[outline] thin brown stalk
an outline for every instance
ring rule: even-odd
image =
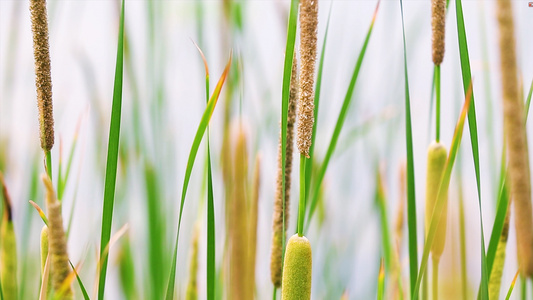
[[[282,158],[281,139],[281,132],[278,149],[278,167],[272,226],[271,264],[271,280],[275,287],[279,288],[281,286],[282,276],[282,240],[286,240],[286,233],[289,217],[292,163],[294,139],[294,126],[296,118],[296,105],[298,101],[298,77],[297,60],[293,58],[288,112],[286,146],[285,185],[285,206],[283,203],[283,188],[282,186],[283,174],[281,162]],[[283,207],[285,207],[285,216],[283,216]],[[283,223],[285,219],[285,227]]]

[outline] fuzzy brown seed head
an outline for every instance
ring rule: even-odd
[[[281,287],[282,275],[281,271],[282,261],[282,240],[286,240],[286,229],[288,225],[290,200],[292,162],[294,138],[294,125],[296,117],[296,105],[298,101],[298,71],[296,57],[293,60],[288,112],[287,129],[286,148],[285,185],[285,232],[283,229],[283,189],[282,182],[283,178],[282,161],[281,132],[280,137],[278,151],[278,167],[272,224],[272,231],[271,260],[270,264],[271,274],[271,280],[275,287]]]
[[[50,179],[46,174],[42,174],[42,179],[45,186],[46,194],[46,205],[48,214],[49,228],[49,253],[51,265],[51,274],[52,286],[55,291],[59,291],[62,287],[63,283],[68,276],[70,271],[65,232],[63,228],[63,222],[61,212],[61,205],[56,196]],[[72,299],[72,291],[70,287],[63,293],[64,299]]]
[[[517,76],[517,68],[512,7],[510,0],[497,0],[497,10],[500,35],[499,34],[503,98],[504,132],[507,142],[507,147],[511,195],[514,204],[518,257],[522,274],[527,277],[533,276],[533,231],[530,174],[527,136],[525,124],[523,103],[520,99]]]
[[[46,0],[30,0],[30,7],[33,38],[35,66],[36,81],[37,99],[39,114],[41,148],[46,151],[50,151],[54,143],[54,124],[52,98],[52,90],[51,73],[48,34],[48,27],[46,5]]]
[[[309,150],[312,140],[312,133],[314,121],[314,85],[315,65],[317,53],[317,36],[318,14],[318,0],[302,0],[300,6],[300,58],[301,62],[300,85],[300,96],[298,108],[298,139],[297,143],[299,152],[304,156],[309,157]]]
[[[432,56],[434,64],[438,66],[442,63],[445,51],[445,29],[446,7],[446,0],[432,0],[432,17],[431,21],[432,29]]]

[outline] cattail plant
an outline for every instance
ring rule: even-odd
[[[296,116],[296,105],[298,101],[298,78],[297,61],[294,57],[292,67],[287,123],[286,156],[285,174],[283,174],[282,161],[281,132],[280,135],[278,153],[278,166],[275,197],[274,204],[274,210],[272,224],[272,234],[271,257],[270,263],[271,281],[276,288],[281,287],[282,271],[282,249],[283,241],[286,240],[286,231],[288,226],[290,199],[293,145],[294,127]],[[285,195],[283,196],[283,176],[285,176]]]
[[[18,299],[17,292],[17,255],[16,238],[13,223],[13,218],[11,202],[3,177],[2,173],[0,173],[0,182],[2,186],[2,191],[4,202],[4,213],[2,217],[0,236],[0,271],[1,285],[4,299]]]
[[[49,249],[49,232],[48,227],[47,225],[43,225],[41,232],[40,243],[41,264],[41,276],[44,276],[44,272],[46,261],[48,257]]]
[[[514,204],[518,257],[521,273],[527,277],[533,276],[533,231],[530,174],[527,136],[525,124],[523,103],[520,99],[517,76],[517,68],[512,7],[510,0],[497,0],[497,9],[500,38],[499,36],[503,102],[504,134],[507,142],[508,164],[510,181],[511,197]]]
[[[310,242],[306,237],[295,234],[289,239],[285,255],[282,288],[282,299],[286,300],[297,299],[310,299],[311,295],[312,263],[312,252]]]
[[[41,146],[45,153],[46,157],[46,162],[47,172],[51,175],[51,160],[50,152],[54,143],[54,124],[52,98],[52,88],[50,60],[48,26],[46,4],[46,0],[30,0],[30,8],[33,37],[36,83],[38,109],[39,113],[40,136]]]
[[[297,233],[289,239],[286,250],[282,280],[282,299],[310,299],[311,293],[312,255],[310,242],[303,234],[303,229],[305,214],[305,172],[306,158],[309,158],[309,149],[311,145],[314,120],[314,84],[317,38],[318,12],[318,0],[303,0],[300,4],[300,58],[301,62],[300,85],[300,92],[298,106],[298,131],[297,144],[300,155],[300,192]]]
[[[46,194],[46,204],[48,216],[49,234],[49,252],[51,267],[51,276],[52,286],[55,292],[61,292],[63,299],[72,299],[73,295],[70,286],[67,286],[66,290],[61,290],[65,281],[69,274],[69,260],[67,252],[67,245],[65,233],[63,227],[63,221],[61,213],[61,205],[57,198],[50,179],[45,173],[41,177],[45,186]]]
[[[444,249],[446,236],[447,214],[447,191],[443,191],[442,194],[438,195],[441,181],[445,168],[447,157],[447,152],[445,146],[439,142],[434,142],[429,146],[427,164],[426,191],[426,206],[425,210],[426,238],[428,233],[432,219],[433,213],[439,196],[445,199],[444,205],[439,219],[437,220],[438,224],[431,250],[433,265],[433,299],[438,299],[438,271],[439,261]]]

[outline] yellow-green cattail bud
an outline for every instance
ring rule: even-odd
[[[45,186],[46,194],[46,205],[48,214],[49,228],[49,251],[51,267],[51,274],[52,286],[55,292],[60,291],[66,278],[67,278],[70,272],[69,260],[67,252],[67,246],[65,233],[63,227],[63,221],[61,213],[61,205],[57,198],[50,179],[46,174],[42,174],[42,179]],[[72,299],[73,296],[71,287],[68,287],[62,294],[63,299]]]
[[[39,114],[41,148],[46,151],[50,151],[54,143],[54,124],[52,98],[52,90],[51,73],[48,34],[48,28],[46,4],[46,0],[30,0],[30,7],[33,38],[36,80],[37,98]]]
[[[434,64],[438,66],[442,63],[444,55],[445,49],[445,30],[446,8],[446,0],[432,0],[432,16],[431,20],[432,30],[432,57]]]
[[[41,275],[44,275],[44,269],[46,261],[48,256],[49,250],[49,233],[48,226],[44,225],[41,232],[40,246],[41,248]]]
[[[426,211],[425,215],[426,229],[426,235],[428,233],[434,208],[438,200],[437,198],[442,177],[445,168],[447,157],[447,151],[444,145],[440,143],[434,142],[429,146],[427,163],[426,194]],[[447,190],[441,193],[440,197],[444,198],[445,203],[443,207],[434,240],[431,250],[432,255],[434,259],[439,259],[445,246],[447,210]]]
[[[0,171],[0,183],[2,187],[2,194],[4,202],[4,213],[2,217],[0,236],[0,276],[3,294],[4,299],[17,299],[17,261],[16,238],[14,230],[12,209],[9,195],[4,180],[3,175]]]
[[[189,282],[187,287],[186,300],[194,300],[198,299],[197,275],[198,271],[198,257],[199,239],[200,233],[199,226],[198,222],[195,227],[194,232],[191,250],[191,257],[189,271]]]
[[[312,252],[309,240],[304,236],[301,237],[296,234],[289,239],[286,249],[284,262],[282,286],[282,300],[290,300],[294,299],[305,300],[309,300],[311,297],[312,262]]]
[[[311,145],[314,120],[314,87],[315,65],[317,53],[317,36],[318,14],[318,0],[302,0],[300,3],[300,56],[301,63],[300,84],[300,96],[298,108],[298,141],[297,143],[300,154],[309,157],[309,149]]]
[[[514,28],[511,0],[497,0],[497,11],[500,34],[499,38],[503,100],[504,132],[507,144],[511,197],[514,204],[518,259],[522,275],[528,277],[533,276],[533,227],[529,160],[527,136],[524,109],[524,105],[519,95]]]
[[[286,240],[286,231],[288,226],[290,201],[291,179],[292,166],[294,126],[296,115],[296,105],[298,101],[298,79],[297,60],[293,58],[290,94],[288,111],[286,143],[285,184],[285,197],[283,197],[283,179],[281,135],[278,150],[278,168],[272,225],[271,266],[271,281],[277,289],[281,286],[282,272],[282,240]],[[285,217],[283,216],[284,208],[285,206]],[[285,227],[283,223],[285,219]]]

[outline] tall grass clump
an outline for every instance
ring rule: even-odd
[[[4,210],[1,222],[0,239],[0,281],[4,299],[18,299],[17,270],[17,249],[16,238],[14,228],[11,201],[6,187],[2,173],[0,171],[0,182],[2,190],[2,196],[4,204]]]
[[[294,139],[294,128],[296,117],[296,107],[298,100],[298,82],[297,61],[294,57],[292,68],[289,101],[287,124],[286,148],[285,153],[286,160],[285,169],[285,173],[283,174],[282,162],[281,133],[280,134],[280,140],[278,150],[278,165],[276,187],[274,203],[274,210],[272,222],[272,239],[270,265],[271,280],[275,288],[281,288],[282,270],[282,253],[283,241],[286,240],[286,234],[289,217],[291,182],[292,163]],[[285,191],[283,194],[283,180],[285,180]]]
[[[50,152],[54,143],[54,125],[52,95],[51,66],[49,48],[48,23],[47,19],[46,0],[30,0],[30,8],[33,37],[33,41],[35,68],[37,96],[37,100],[39,115],[40,137],[41,147],[45,153],[46,159],[46,166],[50,178],[52,173],[51,166],[51,156]]]
[[[533,229],[531,195],[529,156],[525,123],[524,105],[519,96],[514,26],[511,0],[497,0],[497,17],[498,21],[501,69],[502,78],[504,133],[507,143],[506,143],[508,158],[511,198],[514,203],[515,221],[517,240],[518,259],[521,272],[524,276],[529,277],[533,275]]]

